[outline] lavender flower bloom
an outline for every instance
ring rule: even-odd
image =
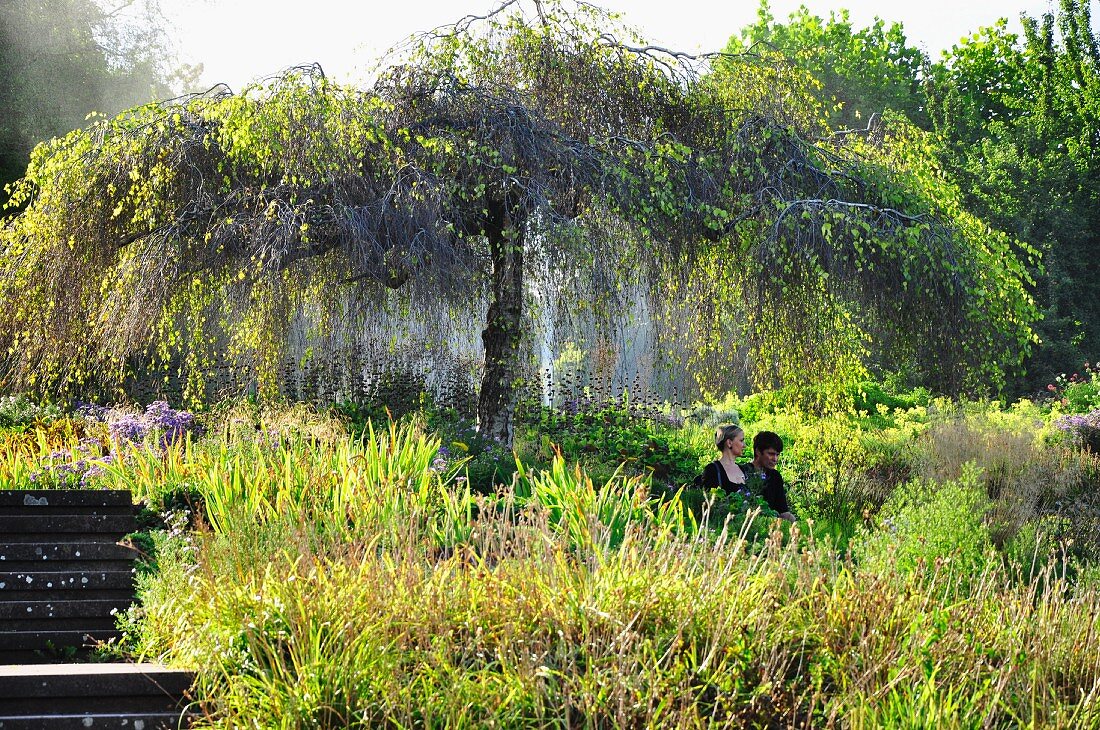
[[[139,444],[144,443],[151,434],[159,434],[158,446],[163,449],[189,432],[196,432],[200,429],[193,413],[171,409],[166,401],[156,401],[148,406],[142,414],[129,413],[88,403],[77,403],[77,412],[88,420],[107,424],[108,430],[116,445],[124,442]],[[30,475],[31,483],[40,483],[49,477],[62,485],[85,487],[90,480],[105,474],[104,466],[115,462],[126,455],[109,452],[102,455],[100,440],[93,438],[83,438],[75,450],[54,452],[47,458],[54,464]]]
[[[1092,451],[1100,453],[1100,409],[1084,414],[1076,414],[1063,416],[1056,419],[1053,425],[1066,433],[1074,443]]]
[[[195,415],[187,411],[178,411],[171,408],[166,401],[155,401],[146,408],[145,420],[152,428],[163,429],[164,433],[161,439],[161,446],[164,447],[180,439],[185,433],[194,429],[195,425]]]
[[[148,426],[139,417],[129,414],[127,414],[112,422],[109,427],[112,436],[120,441],[138,442],[143,440],[148,431]]]

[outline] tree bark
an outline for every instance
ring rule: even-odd
[[[519,348],[521,343],[524,287],[524,236],[522,220],[518,220],[505,202],[490,204],[485,228],[492,264],[492,296],[482,337],[486,355],[478,405],[479,432],[510,448],[514,435],[514,419],[520,375],[520,361]]]

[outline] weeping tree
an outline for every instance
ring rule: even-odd
[[[675,337],[699,353],[685,368],[719,362],[735,322],[759,383],[816,382],[847,376],[886,353],[923,362],[930,376],[957,388],[997,378],[1031,340],[1032,305],[1024,290],[1019,247],[964,213],[923,152],[920,134],[895,121],[856,133],[828,134],[800,72],[764,54],[689,56],[648,45],[596,8],[512,3],[435,31],[388,60],[368,89],[335,86],[315,67],[300,68],[233,94],[227,89],[144,106],[38,147],[12,198],[25,209],[5,222],[0,247],[0,315],[5,319],[2,372],[5,388],[60,392],[121,384],[136,359],[179,369],[197,394],[213,360],[232,357],[252,368],[263,389],[277,389],[275,370],[295,314],[309,309],[322,330],[340,292],[369,303],[394,290],[440,299],[461,310],[486,297],[478,420],[483,432],[510,443],[523,359],[526,293],[535,261],[554,271],[606,271],[572,290],[577,301],[606,308],[617,281],[628,280],[650,292],[655,312],[693,312]]]

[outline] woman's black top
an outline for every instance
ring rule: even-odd
[[[716,460],[707,465],[703,471],[701,482],[702,487],[708,489],[714,489],[719,488],[728,493],[746,489],[746,484],[731,481],[721,463]],[[739,466],[744,474],[744,469]]]

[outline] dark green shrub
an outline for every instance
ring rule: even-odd
[[[849,386],[848,391],[852,398],[853,406],[856,411],[865,411],[869,413],[874,413],[880,410],[879,406],[892,410],[898,409],[908,410],[918,406],[927,406],[932,398],[928,389],[918,388],[905,392],[893,390],[885,384],[873,381],[862,381]]]
[[[622,404],[597,405],[589,403],[573,405],[565,409],[541,408],[530,413],[523,440],[530,445],[531,454],[537,461],[548,462],[558,450],[566,460],[582,463],[598,484],[622,465],[627,475],[647,475],[659,484],[678,485],[689,483],[698,474],[705,459],[680,431],[681,424],[658,412],[647,412]]]

